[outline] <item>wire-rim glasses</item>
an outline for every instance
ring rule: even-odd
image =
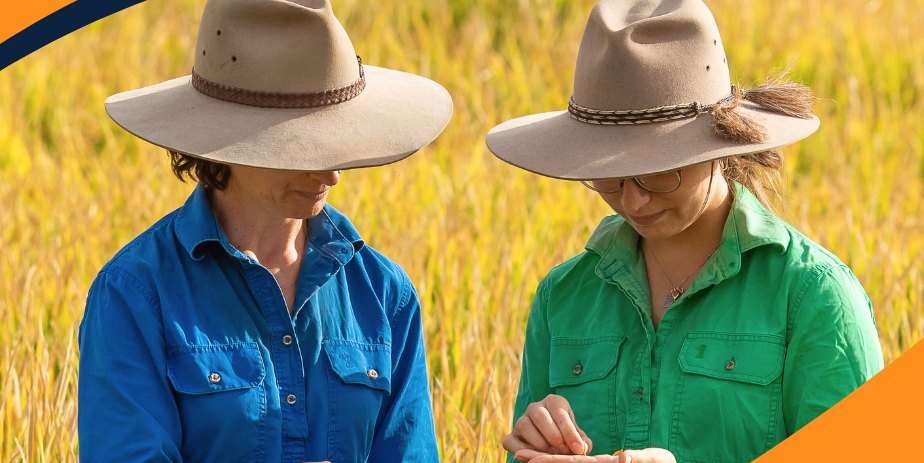
[[[630,177],[639,187],[648,192],[661,194],[670,193],[679,189],[682,180],[681,175],[681,170],[676,171],[650,175],[637,177]],[[588,181],[581,180],[582,184],[591,190],[599,193],[608,194],[616,193],[620,192],[623,188],[626,178],[614,178]]]

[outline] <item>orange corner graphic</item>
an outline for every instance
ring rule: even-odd
[[[924,410],[924,344],[919,342],[846,398],[793,435],[756,460],[756,463],[839,462],[864,460],[888,462],[919,462],[924,460],[920,447],[924,429],[921,422]]]
[[[38,21],[66,6],[74,2],[76,0],[41,0],[33,2],[24,2],[12,1],[3,7],[3,13],[0,17],[0,42],[5,41]]]

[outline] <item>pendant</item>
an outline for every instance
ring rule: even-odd
[[[661,304],[664,309],[668,308],[675,302],[680,298],[684,291],[683,289],[679,288],[673,288],[669,294],[665,295],[663,299]]]

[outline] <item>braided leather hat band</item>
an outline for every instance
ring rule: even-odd
[[[359,78],[349,85],[321,92],[291,93],[255,91],[217,83],[204,79],[193,70],[191,83],[194,88],[201,93],[210,97],[229,102],[251,106],[266,108],[273,108],[292,109],[322,107],[346,102],[358,96],[365,88],[366,83],[361,58],[357,55],[357,60],[359,67]]]

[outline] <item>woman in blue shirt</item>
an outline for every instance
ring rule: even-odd
[[[92,285],[80,331],[79,429],[81,461],[172,462],[438,461],[417,294],[403,269],[367,245],[347,218],[326,203],[327,193],[339,182],[341,170],[396,162],[435,139],[451,115],[451,98],[440,85],[418,76],[362,64],[327,2],[240,0],[209,0],[201,21],[193,75],[109,97],[106,111],[124,129],[170,151],[174,174],[200,181],[187,202],[132,241],[105,265]]]

